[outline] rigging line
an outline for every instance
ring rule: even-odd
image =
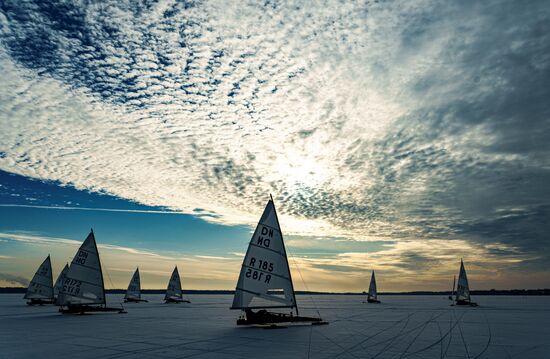
[[[287,250],[291,257],[295,267],[297,268],[302,282],[314,307],[320,319],[321,317],[318,307],[312,296],[311,292],[310,292],[308,287],[307,284],[303,278],[301,271],[292,253],[288,248]]]
[[[108,268],[107,268],[105,263],[102,263],[102,265],[105,269],[105,271],[107,275],[109,281],[112,289],[116,289],[115,288],[109,273]],[[124,308],[122,303],[120,300],[119,304],[120,304],[122,308]],[[104,289],[104,293],[105,297],[106,297],[106,292]],[[99,257],[99,252],[98,255]],[[106,298],[105,299],[106,302]]]

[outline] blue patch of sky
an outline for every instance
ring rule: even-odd
[[[246,226],[229,226],[211,223],[193,215],[183,214],[124,212],[113,212],[86,210],[16,207],[0,207],[0,232],[32,232],[47,236],[65,238],[84,239],[90,228],[94,228],[99,243],[109,244],[154,250],[161,252],[180,252],[184,254],[223,255],[232,252],[243,252],[250,237],[251,228]],[[123,210],[164,210],[164,208],[148,206],[110,195],[80,190],[54,182],[35,180],[27,177],[0,171],[0,204],[9,204],[54,207],[66,206],[88,208],[103,208]]]

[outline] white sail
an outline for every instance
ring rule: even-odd
[[[461,260],[461,264],[458,281],[457,285],[456,296],[456,301],[461,300],[470,301],[470,293],[468,281],[466,273],[462,259]]]
[[[59,294],[62,288],[64,280],[68,271],[69,267],[68,263],[67,263],[59,275],[55,283],[54,288],[54,295],[56,298]]]
[[[173,272],[169,281],[165,296],[165,300],[172,299],[182,299],[182,293],[181,282],[178,270],[176,266]]]
[[[105,297],[104,284],[100,261],[96,243],[92,230],[86,239],[79,249],[72,261],[57,300],[57,305],[76,305],[99,304],[105,304]]]
[[[30,283],[26,293],[24,297],[26,299],[53,299],[54,296],[53,291],[53,286],[52,269],[51,264],[50,257],[49,255],[43,262],[37,270]]]
[[[125,299],[141,299],[141,292],[140,279],[139,268],[137,268],[133,275],[133,276],[128,286],[127,291],[125,295]]]
[[[368,299],[377,299],[377,292],[376,281],[374,272],[373,270],[371,277],[371,279],[368,292]]]
[[[296,307],[295,295],[282,235],[273,201],[269,200],[249,244],[248,249],[243,262],[234,297],[232,309],[271,308],[291,308]],[[258,304],[252,303],[257,298],[261,299]]]

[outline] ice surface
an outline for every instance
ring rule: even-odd
[[[550,297],[477,296],[473,299],[481,305],[477,308],[450,307],[448,299],[440,296],[379,296],[383,304],[362,304],[362,296],[297,296],[302,315],[314,315],[316,306],[324,318],[331,323],[327,326],[296,326],[285,329],[268,330],[259,328],[236,327],[235,322],[240,312],[228,310],[232,302],[231,295],[190,295],[191,304],[162,304],[163,295],[142,295],[150,303],[129,303],[125,305],[129,314],[99,313],[87,315],[62,315],[55,306],[28,307],[20,294],[1,294],[0,299],[0,358],[247,358],[483,358],[550,358]],[[107,302],[116,307],[124,295],[107,295]]]

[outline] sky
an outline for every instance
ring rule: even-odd
[[[139,264],[144,288],[164,288],[174,265],[178,265],[185,289],[234,289],[248,240],[271,193],[275,200],[297,290],[362,291],[367,288],[371,270],[375,270],[380,291],[448,290],[464,257],[472,289],[550,288],[550,7],[546,1],[338,1],[71,1],[7,1],[0,4],[0,285],[25,285],[45,256],[50,252],[56,276],[93,226],[107,278],[106,287],[124,288]]]

